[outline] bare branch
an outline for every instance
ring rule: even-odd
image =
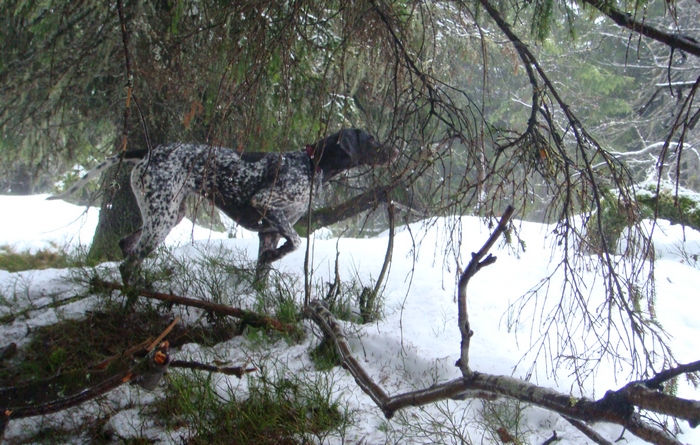
[[[248,368],[244,366],[240,367],[233,367],[210,365],[203,363],[191,361],[178,360],[174,360],[169,363],[169,367],[174,368],[178,368],[198,370],[220,373],[227,375],[232,375],[240,378],[245,374],[257,371],[257,368]]]
[[[612,445],[612,443],[604,438],[594,430],[587,425],[586,423],[576,419],[567,416],[563,416],[563,418],[589,438],[599,445]]]
[[[461,351],[458,365],[466,378],[471,374],[468,364],[468,356],[470,339],[473,334],[470,328],[468,317],[466,288],[469,281],[480,269],[495,262],[496,257],[490,255],[481,261],[496,241],[505,230],[508,222],[513,215],[514,209],[512,206],[508,206],[496,227],[486,242],[477,253],[472,253],[472,258],[464,271],[461,275],[458,285],[458,323],[461,335]]]
[[[320,227],[327,226],[356,215],[364,211],[372,209],[387,201],[389,194],[397,185],[392,185],[378,186],[353,197],[335,206],[318,209],[311,212],[311,223],[310,230],[313,231]],[[299,220],[303,222],[307,221],[307,217],[304,216]]]
[[[700,372],[700,360],[686,364],[681,364],[660,372],[653,377],[642,382],[649,388],[654,389],[660,389],[663,383],[677,376],[688,373]]]
[[[321,302],[316,300],[309,305],[308,313],[311,318],[333,342],[341,357],[341,364],[354,378],[358,385],[375,403],[389,419],[397,410],[410,406],[420,406],[448,398],[457,399],[466,391],[473,390],[505,396],[545,408],[571,418],[589,422],[604,421],[621,425],[639,437],[654,443],[680,445],[681,443],[668,433],[645,422],[634,411],[634,405],[626,397],[627,393],[625,388],[617,392],[609,391],[601,400],[592,400],[585,398],[578,398],[507,376],[472,372],[469,377],[456,379],[423,389],[390,396],[375,382],[369,376],[352,354],[342,331],[332,315]],[[689,416],[699,416],[699,412],[693,410]],[[644,409],[654,409],[650,406]]]

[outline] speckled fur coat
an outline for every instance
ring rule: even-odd
[[[228,148],[179,143],[155,147],[150,153],[145,150],[130,151],[124,155],[123,161],[136,162],[131,174],[131,185],[142,215],[142,228],[124,238],[120,243],[126,257],[121,269],[123,280],[128,282],[133,271],[151,251],[161,243],[170,231],[184,217],[184,198],[191,193],[199,194],[209,199],[226,214],[245,228],[258,232],[260,240],[259,264],[275,261],[298,247],[301,241],[293,226],[308,208],[311,190],[318,190],[323,182],[343,171],[357,166],[385,164],[397,156],[396,149],[380,145],[368,132],[357,129],[345,129],[321,140],[302,151],[283,153],[268,153],[252,152],[240,154]],[[119,162],[121,156],[113,156],[100,164],[64,193],[53,197],[57,199],[72,194],[100,172]],[[277,248],[280,237],[285,238],[285,243]]]

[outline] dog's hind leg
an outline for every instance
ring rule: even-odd
[[[180,220],[178,209],[182,203],[172,201],[168,204],[166,209],[160,210],[156,213],[142,211],[142,217],[144,221],[142,229],[125,238],[125,244],[129,242],[133,242],[134,238],[138,236],[138,240],[130,251],[128,251],[125,259],[120,267],[122,278],[125,284],[131,284],[132,279],[134,274],[138,269],[143,260],[163,242],[171,230]],[[178,200],[183,201],[182,196]],[[174,197],[174,200],[179,197]]]
[[[124,238],[120,244],[125,250],[126,257],[120,267],[123,282],[128,285],[132,283],[134,275],[145,258],[163,242],[171,230],[184,216],[185,207],[184,200],[186,194],[183,189],[182,185],[172,184],[167,187],[153,187],[147,172],[137,171],[139,164],[132,173],[132,188],[141,212],[141,216],[143,224],[141,229]]]
[[[139,227],[139,229],[126,236],[119,241],[119,245],[121,250],[124,257],[127,257],[135,248],[141,236],[143,229]],[[186,205],[185,200],[182,200],[175,225],[179,224],[184,217],[186,212]]]

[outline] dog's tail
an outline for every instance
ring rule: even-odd
[[[89,182],[95,177],[108,168],[121,162],[138,162],[147,153],[146,150],[136,150],[128,152],[123,155],[115,155],[108,158],[86,173],[86,174],[70,187],[63,192],[55,195],[49,196],[47,200],[65,199],[84,187]]]

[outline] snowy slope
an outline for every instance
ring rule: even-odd
[[[489,229],[476,218],[464,217],[456,221],[441,220],[428,226],[420,223],[397,229],[393,261],[384,292],[385,306],[382,321],[364,326],[345,325],[355,354],[390,395],[458,377],[459,334],[456,323],[455,284],[455,258],[459,256],[462,268],[489,235]],[[548,274],[559,253],[547,241],[548,226],[524,222],[518,224],[527,248],[524,252],[498,243],[492,251],[499,260],[476,275],[469,287],[469,309],[473,331],[470,361],[473,370],[524,377],[528,369],[526,360],[516,367],[530,345],[531,325],[509,326],[508,306]],[[700,233],[661,221],[654,231],[656,251],[657,311],[680,363],[697,360],[700,343],[699,305],[700,265],[695,263],[700,252]],[[474,443],[490,443],[474,420],[480,403],[455,401],[404,411],[388,422],[344,370],[337,367],[330,372],[338,395],[355,414],[356,424],[337,443],[450,443],[453,439],[436,434],[427,439],[416,436],[415,426],[431,420],[444,425],[455,422]],[[59,201],[46,201],[44,195],[25,197],[0,196],[0,206],[5,216],[0,222],[0,246],[9,245],[15,250],[66,249],[90,242],[99,211],[75,206]],[[313,244],[313,283],[330,282],[337,249],[340,253],[340,275],[345,280],[358,279],[367,284],[379,274],[388,239],[387,233],[370,239],[314,239]],[[282,342],[266,352],[256,351],[240,337],[208,349],[189,344],[174,353],[178,359],[215,357],[235,364],[272,355],[291,372],[316,374],[307,353],[319,341],[311,334],[301,344],[290,346]],[[71,271],[48,270],[13,273],[0,271],[0,292],[11,307],[0,307],[0,315],[29,301],[36,307],[71,294],[74,285],[65,280]],[[141,433],[165,443],[178,443],[180,432],[163,432],[139,415],[139,410],[131,407],[131,402],[147,403],[159,395],[123,385],[110,398],[115,413],[108,425],[122,438]],[[171,234],[165,243],[179,247],[174,253],[181,256],[200,255],[223,248],[242,252],[254,259],[258,240],[249,235],[229,240],[226,234],[211,232],[184,220]],[[560,417],[537,408],[527,408],[525,417],[531,443],[543,443],[556,429],[560,444],[588,443],[585,437]],[[30,327],[53,322],[62,316],[78,317],[90,300],[33,312],[31,317],[0,326],[0,347],[12,341],[21,343]],[[617,389],[625,383],[626,373],[603,363],[593,379],[586,382],[585,395],[600,396],[606,389]],[[5,438],[17,438],[37,428],[39,423],[79,418],[95,408],[88,404],[42,421],[36,418],[10,422]],[[539,360],[532,376],[541,384],[569,392],[576,385],[568,370],[564,369],[554,379],[546,363]],[[302,277],[305,245],[276,264],[277,269]],[[232,386],[245,393],[247,380],[215,375],[213,379],[222,389]],[[600,424],[595,428],[611,441],[620,436],[620,427]],[[700,433],[683,424],[683,442],[700,444]],[[679,395],[700,400],[700,392],[682,383]],[[457,241],[458,251],[444,256],[444,245],[449,238]],[[629,433],[625,434],[628,443],[640,443]],[[101,267],[116,271],[116,264],[108,263]],[[448,409],[453,412],[451,421],[442,415]]]

